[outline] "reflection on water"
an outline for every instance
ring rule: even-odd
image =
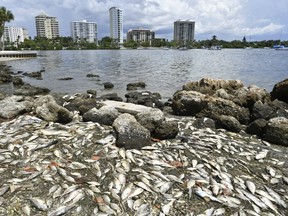
[[[39,52],[40,56],[36,59],[6,62],[12,66],[15,71],[21,70],[27,72],[36,71],[44,68],[43,80],[36,80],[25,77],[25,81],[37,86],[43,86],[48,88],[55,92],[62,92],[72,94],[78,92],[85,92],[89,89],[96,89],[100,94],[116,92],[123,97],[126,92],[127,83],[143,81],[147,84],[147,90],[154,92],[160,92],[165,98],[169,97],[185,83],[189,81],[194,81],[206,77],[210,77],[220,79],[241,79],[246,85],[253,84],[271,90],[274,84],[286,78],[287,78],[288,60],[287,62],[288,52],[278,52],[274,50],[265,49],[242,50],[224,49],[220,51],[204,50],[192,50],[181,52],[174,50],[102,50],[80,51],[43,51]],[[102,82],[111,81],[115,86],[113,90],[103,90]],[[86,75],[91,73],[100,75],[100,80],[93,78],[87,78]],[[59,80],[59,78],[71,77],[74,79],[67,81]]]

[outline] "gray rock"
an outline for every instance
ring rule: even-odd
[[[270,93],[272,98],[275,99],[277,99],[285,102],[288,103],[288,79],[286,79],[276,84],[275,85],[273,88],[272,92]]]
[[[35,100],[36,110],[35,110],[37,117],[38,117],[47,121],[52,122],[57,122],[66,124],[67,123],[71,122],[73,118],[73,114],[67,109],[57,104],[54,99],[51,95],[47,95],[49,96],[44,96],[39,98]]]
[[[107,100],[120,101],[120,102],[124,100],[120,97],[119,97],[117,93],[109,93],[111,94],[106,94],[99,97],[99,99]]]
[[[247,133],[261,137],[263,136],[264,129],[267,123],[268,122],[264,119],[258,119],[249,124],[246,130]]]
[[[155,108],[151,108],[137,114],[136,117],[137,121],[143,126],[151,132],[155,130],[155,128],[161,125],[164,120],[164,113],[159,109]]]
[[[264,130],[264,139],[268,141],[269,142],[285,146],[288,146],[288,119],[283,117],[276,117],[278,118],[273,118],[269,120]]]
[[[107,82],[103,83],[105,89],[109,89],[114,88],[114,84],[113,84],[110,82]]]
[[[178,124],[178,122],[176,121],[163,121],[161,125],[156,128],[155,130],[152,134],[154,138],[157,138],[162,140],[167,139],[174,139],[177,135],[179,131]]]
[[[70,111],[79,111],[81,115],[82,115],[87,112],[91,109],[97,106],[96,100],[95,98],[91,98],[88,94],[82,94],[84,95],[79,95],[72,99],[67,99],[67,100],[64,107],[68,109]]]
[[[237,132],[237,133],[241,131],[242,130],[242,126],[236,118],[232,116],[221,115],[217,117],[216,122],[216,128],[222,128],[228,130],[228,131]]]
[[[126,99],[127,97],[127,102],[131,103],[138,104],[150,107],[156,108],[163,109],[164,104],[163,103],[161,100],[161,95],[158,93],[152,93],[148,91],[143,91],[145,92],[132,92],[125,94]]]
[[[26,113],[31,111],[33,106],[33,103],[29,101],[26,101],[24,97],[22,96],[14,96],[16,95],[8,97],[7,97],[0,101],[0,117],[3,118],[8,119],[13,118],[21,114]]]
[[[32,86],[31,85],[26,83],[26,84],[19,86],[16,87],[14,93],[16,95],[30,96],[41,95],[45,95],[49,93],[50,91],[50,90],[44,87],[40,87]]]
[[[135,117],[129,114],[122,114],[117,118],[116,118],[113,124],[113,128],[115,129],[116,135],[116,145],[119,147],[123,147],[126,149],[140,149],[143,147],[151,144],[151,136],[149,130],[139,124],[135,118]]]
[[[257,101],[254,105],[252,111],[252,118],[255,119],[264,119],[268,120],[273,117],[274,110],[273,109],[273,108],[266,103],[262,103],[261,101]]]
[[[106,106],[104,106],[99,109],[93,108],[87,112],[83,115],[83,121],[88,121],[97,122],[100,124],[108,125],[112,126],[113,123],[115,119],[119,116],[119,112],[115,108]]]
[[[94,96],[97,96],[97,90],[89,89],[91,90],[87,90],[87,94],[90,94]]]

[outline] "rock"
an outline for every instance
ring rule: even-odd
[[[65,96],[57,99],[59,100],[58,104],[62,105],[63,103],[63,107],[67,108],[70,111],[79,111],[81,115],[82,115],[87,112],[91,109],[97,106],[97,103],[95,98],[91,97],[91,95],[82,93],[84,94],[77,94],[73,96]]]
[[[239,106],[232,101],[221,98],[208,96],[194,91],[179,91],[174,94],[173,98],[172,105],[173,112],[177,115],[190,115],[198,117],[208,117],[214,119],[218,117],[216,116],[223,115],[232,116],[238,120],[242,124],[247,124],[250,120],[250,114],[248,109]]]
[[[213,119],[205,117],[200,117],[202,118],[198,118],[193,122],[193,126],[200,129],[205,128],[209,128],[214,129],[216,128],[215,121]]]
[[[37,72],[33,72],[27,73],[28,72],[23,73],[24,76],[28,76],[29,77],[38,79],[42,79],[42,73],[39,71],[35,71]]]
[[[66,124],[67,123],[71,122],[73,118],[73,114],[67,109],[57,104],[53,97],[51,95],[47,95],[39,98],[35,100],[35,105],[37,106],[35,111],[37,116],[38,117],[49,122],[57,122]]]
[[[1,71],[0,74],[0,84],[12,82],[13,78],[10,74],[4,71]]]
[[[15,117],[21,114],[23,114],[32,111],[33,103],[30,101],[24,100],[26,99],[22,96],[18,96],[12,95],[14,96],[7,97],[0,101],[0,117],[6,119],[14,118]]]
[[[216,122],[216,128],[222,128],[228,130],[228,131],[237,132],[237,133],[241,131],[242,130],[242,126],[236,118],[232,116],[222,115],[221,115],[217,117]]]
[[[252,111],[252,117],[254,120],[257,119],[264,119],[268,120],[273,117],[277,117],[272,115],[274,114],[274,112],[273,108],[266,103],[263,104],[261,101],[257,101],[254,105]]]
[[[87,90],[87,94],[90,94],[96,97],[97,95],[97,90]]]
[[[163,102],[161,102],[161,95],[158,93],[152,93],[148,91],[144,91],[146,92],[132,92],[125,94],[126,99],[127,97],[127,102],[131,103],[138,104],[150,107],[157,108],[161,109],[162,110],[164,106]]]
[[[272,92],[270,93],[272,98],[275,99],[279,99],[277,100],[283,101],[287,103],[288,103],[288,79],[286,79],[276,84],[275,85],[273,88]]]
[[[136,117],[137,121],[143,126],[151,132],[155,130],[155,128],[161,125],[165,118],[163,112],[159,109],[155,108],[151,108],[137,114]]]
[[[278,118],[273,118],[269,120],[265,128],[264,129],[264,134],[263,138],[267,141],[273,143],[285,146],[288,146],[288,119],[283,117],[276,117]]]
[[[114,84],[113,84],[110,82],[107,82],[103,83],[105,89],[110,89],[114,88]]]
[[[116,133],[116,145],[119,147],[123,147],[126,149],[140,149],[143,147],[151,144],[151,138],[149,130],[139,124],[135,118],[135,117],[129,114],[122,114],[117,118],[116,118],[113,124],[113,127]]]
[[[72,80],[74,78],[70,77],[63,77],[65,78],[60,78],[57,80],[67,81],[68,80]]]
[[[41,95],[45,95],[49,93],[51,91],[48,88],[40,87],[31,86],[30,84],[25,84],[21,86],[17,86],[14,91],[14,94],[17,95],[30,96]]]
[[[6,99],[6,97],[5,93],[0,92],[0,100],[3,100],[5,97]]]
[[[264,129],[267,123],[268,122],[264,119],[256,119],[256,120],[249,124],[246,130],[247,133],[261,137],[263,136]]]
[[[119,101],[105,100],[106,101],[102,101],[98,104],[101,106],[107,106],[112,107],[118,110],[119,112],[124,113],[128,113],[133,115],[137,115],[139,113],[144,112],[148,113],[147,112],[151,111],[151,109],[152,108],[141,105],[137,105],[137,104],[123,102]]]
[[[251,85],[247,87],[240,88],[232,92],[231,95],[230,100],[231,100],[235,103],[241,106],[248,107],[246,108],[252,109],[252,108],[257,101],[261,101],[263,103],[267,103],[271,101],[271,98],[269,93],[264,89],[254,85]]]
[[[108,100],[118,101],[122,102],[124,100],[122,98],[117,95],[117,93],[110,93],[112,94],[107,94],[103,95],[100,97],[99,98],[99,99]]]
[[[94,74],[87,74],[86,77],[91,78],[91,77],[95,77],[99,78],[101,76]]]
[[[147,87],[145,86],[147,85],[143,82],[140,82],[136,83],[131,83],[127,84],[127,86],[126,90],[137,90],[138,87],[143,88]]]
[[[13,85],[16,86],[21,86],[25,84],[25,83],[20,77],[16,76],[15,75],[12,79]]]
[[[88,121],[97,122],[100,124],[102,124],[112,126],[113,123],[116,118],[120,115],[118,111],[114,108],[112,107],[104,106],[99,109],[93,108],[87,112],[83,115],[83,121],[87,122]]]
[[[166,139],[174,139],[177,135],[179,131],[178,125],[177,121],[163,121],[161,125],[156,128],[155,130],[152,134],[153,137],[156,138],[163,140]]]
[[[226,90],[228,93],[228,94],[232,91],[243,87],[244,86],[242,82],[238,80],[220,80],[208,78],[202,78],[201,80],[197,81],[189,82],[184,85],[183,85],[182,89],[186,91],[195,91],[205,94],[214,95],[217,90],[222,89]]]

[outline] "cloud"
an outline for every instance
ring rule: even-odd
[[[28,0],[2,0],[1,3],[15,14],[15,20],[12,24],[27,27],[31,35],[35,36],[35,24],[34,17],[40,13],[45,12],[50,15],[57,17],[60,25],[60,31],[62,35],[70,35],[70,22],[77,20],[97,21],[98,27],[98,35],[101,37],[109,35],[109,8],[113,6],[119,7],[123,10],[125,35],[128,29],[142,27],[154,30],[156,33],[156,37],[165,37],[172,40],[173,34],[173,22],[179,19],[191,19],[196,21],[196,39],[207,39],[214,35],[221,39],[232,39],[243,38],[244,35],[267,35],[268,38],[275,32],[287,29],[285,22],[288,18],[288,7],[287,0],[277,0],[277,2],[255,0],[251,1],[245,0],[165,0],[87,0],[83,1],[75,0],[37,0],[37,5],[34,1]],[[261,4],[261,10],[258,8]],[[288,29],[287,34],[288,39]]]

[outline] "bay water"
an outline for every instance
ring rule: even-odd
[[[196,81],[204,77],[208,77],[218,79],[239,79],[246,85],[256,85],[270,91],[276,83],[284,79],[288,78],[288,51],[278,51],[271,49],[236,49],[206,50],[194,49],[185,51],[157,49],[156,50],[146,49],[141,50],[82,50],[72,51],[68,50],[56,51],[38,51],[38,58],[15,61],[8,61],[4,63],[11,66],[14,72],[22,71],[27,72],[46,70],[42,74],[43,79],[39,80],[23,76],[24,81],[35,86],[46,87],[55,93],[65,93],[70,94],[79,93],[83,93],[90,89],[97,90],[99,95],[115,92],[122,97],[127,93],[126,89],[127,83],[142,82],[146,82],[146,88],[139,91],[146,90],[160,93],[164,99],[171,98],[176,90],[182,89],[182,85],[190,81]],[[114,88],[110,90],[104,90],[103,82],[110,82],[114,84]],[[99,78],[95,77],[87,77],[87,74],[92,74],[99,75]],[[60,80],[68,77],[73,79],[69,80]]]

